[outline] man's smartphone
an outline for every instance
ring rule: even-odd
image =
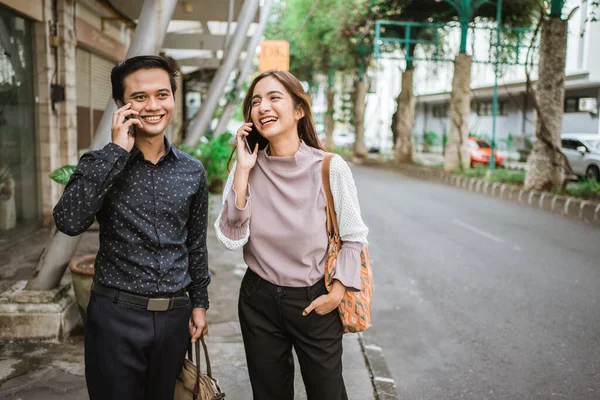
[[[136,126],[137,125],[133,124],[129,127],[129,134],[133,136],[135,139],[136,135]],[[122,108],[124,105],[123,101],[119,100],[117,102],[117,106],[118,108]],[[134,117],[133,115],[130,115],[124,118],[127,120]]]

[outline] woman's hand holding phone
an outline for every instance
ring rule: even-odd
[[[254,149],[251,150],[247,140],[247,136],[251,133],[252,129],[252,122],[247,122],[242,125],[238,130],[236,136],[237,155],[236,157],[238,170],[246,170],[248,171],[253,168],[256,162],[258,153],[258,144],[256,144]]]
[[[143,128],[142,122],[137,117],[140,112],[131,109],[131,103],[122,106],[114,112],[112,122],[112,142],[118,145],[130,153],[135,143],[135,137],[130,132],[130,127],[135,124],[138,128]]]
[[[236,134],[236,144],[237,148],[236,167],[233,184],[236,194],[236,204],[238,208],[242,209],[246,208],[247,200],[249,173],[256,163],[258,152],[258,142],[255,146],[254,151],[250,151],[248,143],[246,138],[252,130],[252,122],[246,122],[238,130]]]

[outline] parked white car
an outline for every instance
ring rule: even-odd
[[[569,161],[574,173],[579,176],[588,179],[595,179],[600,182],[600,134],[561,134],[561,147],[563,152]]]

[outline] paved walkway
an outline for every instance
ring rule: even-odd
[[[0,343],[0,393],[0,399],[15,400],[74,400],[87,399],[83,361],[83,337],[81,332],[74,332],[69,339],[61,343]],[[240,252],[229,252],[219,244],[211,223],[208,237],[209,261],[213,279],[209,289],[211,300],[211,307],[208,313],[209,333],[207,340],[214,376],[218,379],[229,400],[246,400],[252,397],[248,378],[243,346],[237,315],[237,302],[239,286],[246,267]],[[344,373],[350,400],[365,400],[374,398],[370,374],[365,362],[357,335],[346,335],[344,339]],[[86,232],[77,253],[94,252],[98,245],[97,232]],[[298,367],[296,373],[296,399],[306,399]],[[214,219],[220,208],[220,196],[212,196],[210,220]],[[21,271],[10,276],[25,276],[27,271]],[[41,245],[37,244],[31,244],[33,252]],[[32,252],[20,248],[23,254]],[[46,236],[40,235],[40,240]]]

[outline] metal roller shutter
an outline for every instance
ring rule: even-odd
[[[88,149],[92,142],[93,136],[108,102],[111,97],[112,90],[110,80],[110,73],[114,65],[114,63],[81,48],[76,48],[76,63],[77,83],[76,87],[77,103],[78,148],[82,150]]]
[[[111,97],[112,91],[110,79],[110,73],[115,64],[114,62],[109,61],[94,54],[91,54],[91,90],[92,94],[91,103],[91,109],[104,111],[108,101]]]

